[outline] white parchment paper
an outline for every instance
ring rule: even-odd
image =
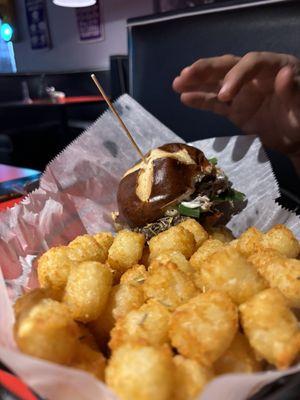
[[[11,304],[22,292],[37,286],[35,267],[36,259],[39,255],[52,246],[67,243],[75,237],[87,232],[92,234],[102,230],[112,230],[110,212],[117,209],[115,195],[120,176],[137,160],[138,156],[111,113],[107,111],[83,134],[71,144],[49,164],[41,180],[40,189],[32,193],[19,205],[0,214],[0,360],[28,383],[40,396],[51,400],[80,399],[89,400],[110,400],[117,399],[106,386],[87,373],[33,358],[19,352],[13,340],[12,329],[14,318]],[[276,223],[285,223],[300,239],[300,226],[298,217],[277,205],[274,200],[279,196],[278,187],[269,163],[258,138],[240,136],[208,139],[198,141],[192,144],[203,150],[208,157],[217,157],[220,165],[229,176],[235,188],[245,193],[248,199],[247,207],[241,214],[234,216],[229,226],[237,236],[252,224],[264,231]],[[123,95],[115,104],[125,123],[133,134],[143,153],[164,143],[183,141],[127,95]],[[267,372],[249,375],[227,375],[212,381],[201,396],[201,400],[244,400],[260,387],[280,376],[300,370],[300,366],[283,372]],[[202,130],[199,126],[199,138]]]

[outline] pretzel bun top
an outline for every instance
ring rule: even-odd
[[[182,143],[170,143],[152,150],[145,155],[146,162],[142,161],[139,162],[126,172],[120,182],[117,194],[117,199],[119,211],[118,221],[132,227],[140,227],[155,221],[164,215],[167,208],[178,204],[194,192],[196,183],[205,175],[212,173],[213,167],[206,158],[201,150]]]

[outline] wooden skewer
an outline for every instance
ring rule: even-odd
[[[161,209],[166,209],[164,208],[171,206],[174,202],[174,206],[176,204],[177,200],[175,199],[171,201],[161,207]]]
[[[141,157],[144,162],[146,163],[145,157],[144,156],[142,152],[133,138],[131,134],[126,126],[118,113],[113,105],[108,98],[99,82],[96,77],[95,74],[91,74],[91,77],[101,94],[108,105],[110,109],[116,117],[132,144],[135,148]]]

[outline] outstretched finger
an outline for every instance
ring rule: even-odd
[[[287,108],[296,104],[299,109],[300,101],[300,78],[295,72],[292,67],[286,66],[279,71],[276,77],[275,82],[275,90],[277,94],[282,100],[282,101],[286,106]],[[295,101],[298,97],[299,101]]]
[[[230,110],[230,105],[219,101],[216,93],[196,92],[186,92],[181,95],[181,99],[182,103],[192,108],[211,111],[218,114],[223,116],[227,116]]]
[[[173,83],[173,88],[176,92],[181,93],[190,91],[201,90],[201,85],[210,84],[215,85],[219,85],[219,83],[224,77],[229,70],[238,62],[240,58],[232,55],[225,55],[217,57],[202,59],[200,59],[190,66],[183,69],[178,77],[176,77]]]
[[[263,76],[267,79],[274,77],[274,79],[279,70],[284,66],[293,63],[293,57],[288,55],[265,52],[252,52],[245,55],[226,75],[224,79],[223,84],[218,96],[221,101],[231,101],[241,89],[242,87],[253,79],[258,78]]]

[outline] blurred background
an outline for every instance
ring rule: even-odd
[[[0,183],[13,180],[13,190],[18,192],[42,171],[50,160],[85,129],[106,109],[106,105],[91,81],[90,74],[95,73],[112,100],[127,92],[176,133],[188,141],[217,136],[240,134],[239,130],[225,119],[206,112],[195,111],[182,106],[177,95],[172,91],[171,83],[180,70],[200,57],[207,57],[229,53],[242,55],[249,51],[260,50],[286,52],[300,56],[299,36],[300,32],[300,2],[296,0],[264,0],[258,1],[212,0],[0,0],[0,165]],[[268,150],[269,155],[287,205],[295,208],[299,202],[299,181],[288,159]],[[5,188],[0,193],[6,199],[9,185],[5,184]],[[22,168],[22,172],[15,169],[8,169],[7,166]]]

